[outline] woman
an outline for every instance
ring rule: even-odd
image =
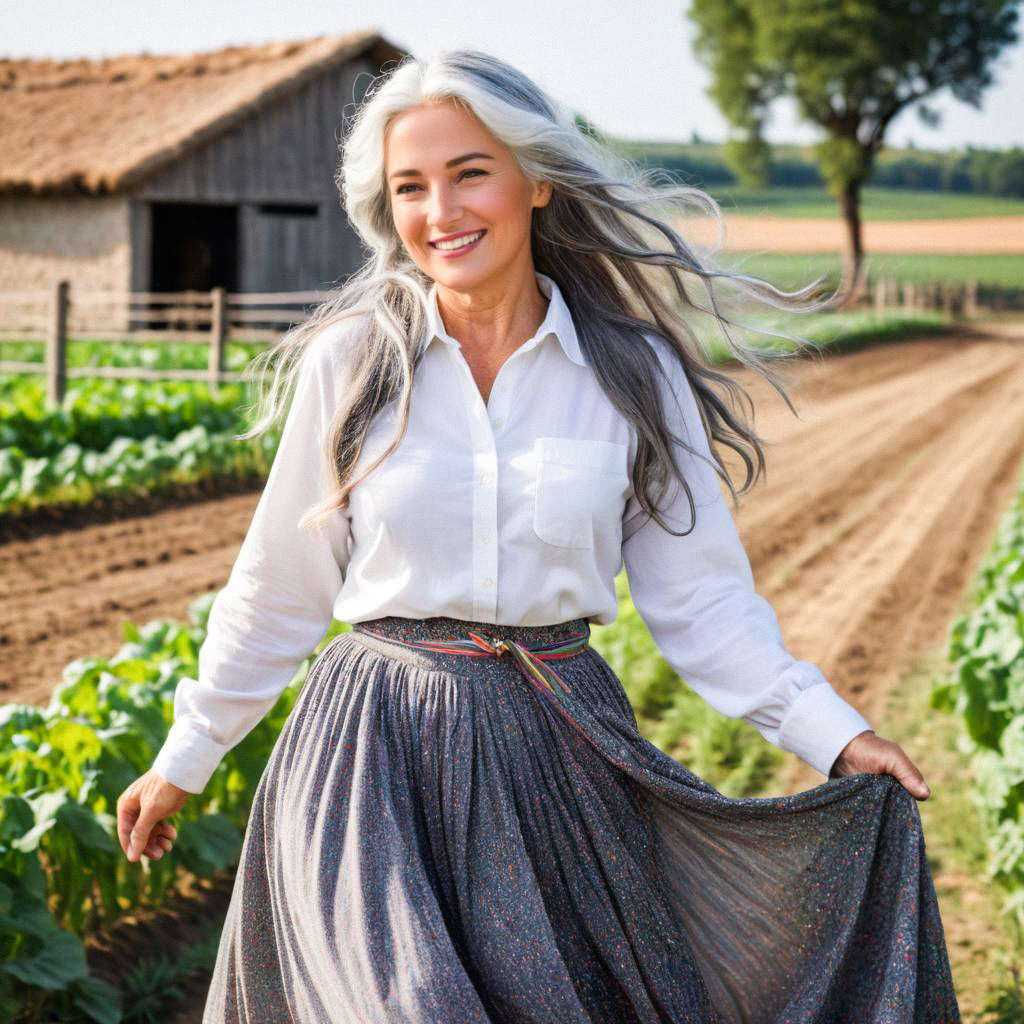
[[[370,92],[348,137],[338,181],[349,217],[373,251],[367,265],[282,344],[291,368],[276,371],[265,428],[294,377],[295,391],[271,472],[229,580],[213,603],[197,676],[177,686],[174,724],[151,769],[121,796],[118,827],[129,859],[162,856],[177,834],[168,820],[267,711],[334,618],[354,624],[319,653],[256,791],[203,1021],[476,1024],[686,1022],[957,1022],[959,1017],[917,806],[928,790],[910,758],[838,695],[817,667],[787,653],[771,606],[757,592],[718,478],[733,486],[708,441],[720,439],[763,468],[761,443],[710,385],[738,386],[706,365],[677,308],[692,304],[684,275],[729,280],[774,306],[795,306],[804,295],[712,269],[669,227],[642,211],[656,198],[718,208],[698,189],[658,185],[601,150],[525,76],[480,51],[451,51],[426,62],[407,60]],[[624,563],[633,600],[664,656],[707,701],[834,778],[785,798],[727,798],[641,737],[620,681],[587,641],[590,625],[616,618],[615,576]],[[739,358],[765,371],[755,353],[726,334]]]

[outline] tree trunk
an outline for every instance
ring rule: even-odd
[[[860,181],[850,181],[843,186],[840,201],[843,219],[847,229],[847,247],[844,257],[843,272],[838,291],[842,308],[853,308],[859,301],[862,296],[864,288],[862,229],[860,214]]]

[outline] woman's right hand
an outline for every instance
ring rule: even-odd
[[[128,859],[135,862],[143,854],[152,859],[158,859],[171,848],[173,839],[177,838],[177,830],[167,819],[181,810],[190,793],[165,779],[151,769],[126,788],[117,801],[117,820],[119,840]]]

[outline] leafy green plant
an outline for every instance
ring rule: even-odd
[[[183,984],[195,977],[210,978],[215,964],[223,921],[222,915],[207,927],[202,941],[188,947],[173,959],[166,956],[150,957],[139,961],[125,974],[122,985],[125,1007],[122,1024],[164,1024],[168,1017],[168,1009],[172,1003],[181,1004],[188,994]]]
[[[38,506],[57,503],[84,504],[100,496],[142,495],[211,478],[263,477],[267,473],[281,433],[279,425],[256,439],[237,441],[234,436],[248,429],[247,413],[257,394],[249,381],[229,382],[212,391],[206,381],[114,380],[96,377],[74,378],[58,408],[47,407],[42,376],[18,375],[0,378],[0,513],[17,514]],[[196,348],[178,345],[139,347],[81,342],[69,344],[69,366],[103,365],[184,368],[199,368]],[[41,356],[34,343],[2,343],[0,357],[31,361]],[[228,369],[242,369],[251,357],[251,347],[229,349]]]
[[[159,905],[172,890],[182,872],[206,878],[237,863],[248,814],[264,766],[316,652],[304,662],[269,714],[224,758],[201,797],[186,804],[178,818],[178,841],[161,859],[128,862],[116,836],[116,800],[131,781],[150,767],[173,719],[173,693],[181,675],[197,673],[198,657],[214,592],[192,603],[187,624],[164,620],[124,627],[125,644],[113,658],[82,658],[68,664],[47,708],[12,703],[0,708],[0,1018],[30,1022],[52,1012],[112,1024],[122,1020],[121,993],[87,973],[82,938],[140,907]],[[349,627],[336,622],[323,643]]]
[[[231,432],[212,434],[200,424],[169,440],[154,436],[138,440],[126,437],[117,438],[105,452],[90,452],[73,443],[66,446],[56,456],[28,457],[17,447],[0,449],[0,512],[19,512],[44,504],[63,502],[83,504],[99,495],[126,495],[152,493],[179,483],[189,483],[211,477],[245,477],[266,475],[281,434],[279,426],[254,439],[238,442]]]
[[[1024,482],[1002,521],[976,580],[971,613],[955,620],[950,635],[950,661],[954,674],[933,687],[932,706],[961,715],[964,724],[963,749],[970,754],[974,777],[974,797],[988,825],[989,873],[1008,892],[1004,910],[1015,924],[1018,940],[1024,939],[1024,693]]]

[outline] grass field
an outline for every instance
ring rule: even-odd
[[[983,217],[1024,214],[1024,200],[978,195],[867,187],[862,192],[861,216],[864,221],[942,219],[966,217]],[[707,190],[727,214],[731,212],[762,216],[817,218],[839,216],[838,203],[822,188],[782,187],[754,190],[740,186],[714,186]]]
[[[868,272],[872,277],[921,282],[976,280],[980,283],[1010,287],[1024,287],[1024,260],[1018,254],[980,253],[959,255],[939,253],[868,253],[865,258]],[[841,256],[827,253],[744,253],[728,252],[721,257],[721,263],[727,267],[765,278],[780,287],[791,289],[809,283],[823,273],[833,284],[839,279]]]

